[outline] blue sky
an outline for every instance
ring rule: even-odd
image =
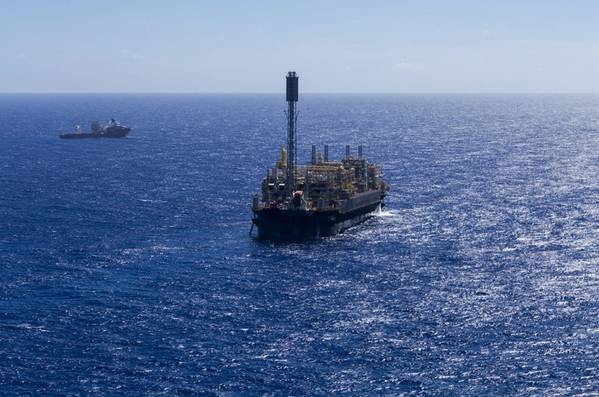
[[[599,92],[599,1],[582,0],[478,1],[452,0],[390,1],[249,1],[132,1],[0,0],[0,92],[278,92],[283,89],[282,78],[287,70],[297,70],[301,77],[301,91],[306,92]]]

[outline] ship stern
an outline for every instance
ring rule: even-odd
[[[263,208],[254,210],[253,224],[257,227],[258,231],[257,238],[260,240],[285,241],[303,241],[313,239],[330,235],[331,230],[327,223],[323,221],[322,217],[316,211],[269,208]]]

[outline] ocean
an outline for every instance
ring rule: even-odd
[[[336,237],[302,243],[263,243],[250,238],[251,198],[285,142],[284,95],[224,95],[2,94],[0,100],[0,396],[251,396],[255,395],[446,396],[586,396],[599,394],[599,95],[302,95],[299,102],[298,141],[300,163],[310,159],[310,144],[330,144],[332,158],[341,157],[345,144],[364,145],[367,158],[382,165],[391,189],[384,212]],[[60,140],[57,134],[113,117],[134,129],[126,139]]]

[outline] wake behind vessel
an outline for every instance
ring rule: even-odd
[[[58,137],[65,139],[97,138],[121,138],[126,136],[131,130],[131,128],[122,125],[113,119],[111,119],[109,123],[105,125],[101,125],[97,121],[91,122],[91,132],[82,132],[78,125],[75,132],[62,134]]]
[[[372,212],[383,206],[386,193],[389,188],[382,178],[382,169],[380,165],[369,163],[363,156],[363,147],[359,145],[357,158],[352,155],[350,146],[346,145],[345,157],[337,161],[330,161],[329,156],[329,145],[324,145],[324,153],[317,153],[316,146],[312,144],[312,157],[310,165],[297,166],[296,123],[297,119],[296,104],[298,100],[298,75],[290,71],[286,77],[287,119],[287,147],[281,150],[281,158],[262,181],[261,193],[254,196],[252,207],[253,213],[252,226],[258,226],[258,239],[295,241],[334,235],[367,219]]]

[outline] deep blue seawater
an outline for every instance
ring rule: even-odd
[[[332,157],[340,156],[346,143],[364,144],[367,157],[382,164],[392,188],[385,213],[337,237],[301,244],[260,243],[249,238],[251,197],[285,140],[284,97],[279,95],[0,95],[0,396],[171,396],[180,395],[235,396],[262,395],[585,396],[599,394],[599,96],[512,95],[307,95],[300,97],[299,146],[302,159],[307,160],[312,143],[332,145]],[[56,135],[95,119],[105,120],[112,116],[134,128],[127,139],[63,141]]]

